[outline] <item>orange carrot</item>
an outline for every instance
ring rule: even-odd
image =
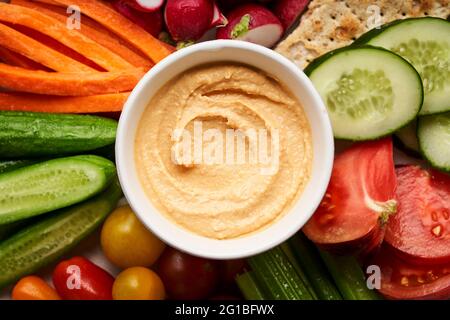
[[[56,2],[57,1],[51,0],[32,0],[30,1],[34,1],[43,3],[53,5],[61,5]]]
[[[0,46],[0,61],[1,61],[7,64],[20,67],[27,69],[34,70],[49,70],[49,69],[29,59],[28,58],[21,55],[6,48]]]
[[[18,53],[28,58],[52,69],[56,71],[69,72],[90,72],[95,70],[54,50],[27,36],[5,25],[0,23],[0,45]]]
[[[38,31],[55,39],[89,59],[109,71],[131,68],[133,67],[129,62],[75,30],[71,30],[64,24],[55,19],[36,10],[15,5],[0,2],[0,21],[21,25]]]
[[[54,288],[50,287],[43,279],[36,276],[26,276],[19,281],[14,287],[12,293],[12,299],[15,300],[61,300]]]
[[[129,92],[120,93],[77,97],[67,97],[40,95],[25,93],[0,93],[0,110],[5,111],[18,111],[37,112],[60,113],[95,113],[116,112],[120,112],[129,95]]]
[[[0,86],[12,90],[32,93],[68,96],[81,96],[111,93],[115,93],[132,90],[144,73],[142,69],[137,68],[118,71],[102,72],[80,73],[68,73],[52,72],[29,70],[0,63]]]
[[[82,13],[88,16],[132,44],[144,53],[156,63],[158,62],[173,52],[172,48],[169,48],[161,43],[160,41],[138,26],[123,16],[115,10],[110,5],[105,2],[97,0],[50,0],[53,2],[66,6],[74,5],[79,7]],[[38,2],[42,2],[41,0],[37,0]],[[48,0],[43,1],[48,3]]]
[[[21,25],[4,22],[4,24],[32,38],[48,47],[61,53],[96,70],[101,71],[106,71],[106,70],[84,56],[51,37],[48,36],[40,32],[30,28]]]
[[[141,54],[135,53],[136,49],[132,50],[124,41],[98,23],[86,16],[81,16],[81,28],[76,31],[78,31],[89,38],[120,56],[129,62],[134,66],[139,67],[143,67],[147,69],[151,68],[153,64],[148,58],[146,58]],[[52,17],[63,23],[66,23],[68,15],[64,8],[52,5],[24,0],[11,0],[10,3],[14,5],[18,5],[37,10],[42,13]]]

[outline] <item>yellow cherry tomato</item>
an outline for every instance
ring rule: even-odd
[[[101,233],[101,245],[104,253],[108,259],[117,266],[123,269],[136,266],[149,267],[153,265],[162,253],[166,245],[149,231],[137,218],[129,206],[124,206],[117,209],[108,217],[103,226]]]
[[[121,272],[117,277],[114,283],[112,293],[114,300],[163,300],[165,297],[165,289],[163,283],[158,275],[153,271],[149,269],[141,267],[132,267]]]

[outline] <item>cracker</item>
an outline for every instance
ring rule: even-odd
[[[332,50],[349,45],[362,34],[380,25],[399,19],[414,17],[431,16],[447,19],[450,15],[450,0],[348,0],[339,1],[329,0],[313,0],[309,5],[308,9],[302,17],[299,26],[283,41],[277,46],[276,50],[296,63],[302,70],[314,59]]]

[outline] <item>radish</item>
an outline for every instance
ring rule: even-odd
[[[151,34],[155,37],[158,37],[162,30],[163,24],[163,19],[161,10],[153,12],[143,12],[135,9],[129,5],[127,0],[113,0],[112,4],[115,9],[124,16],[138,25]]]
[[[132,7],[137,10],[145,12],[153,12],[158,10],[163,6],[164,2],[164,0],[127,0],[127,3]]]
[[[279,18],[283,25],[286,30],[292,26],[300,15],[302,14],[309,4],[310,0],[280,0],[275,2],[274,11],[275,15]]]
[[[216,13],[219,15],[215,20],[215,8],[213,0],[168,0],[165,10],[165,19],[167,28],[172,37],[176,41],[195,41],[201,38],[211,27],[215,23],[220,23],[220,11]]]
[[[213,19],[210,26],[211,28],[216,27],[222,27],[227,25],[228,23],[228,22],[227,18],[223,15],[218,6],[216,2],[215,1],[213,5],[214,7]]]
[[[256,4],[247,4],[237,8],[230,13],[228,17],[229,22],[227,26],[218,29],[217,34],[217,39],[235,39],[247,41],[269,47],[271,47],[279,41],[284,31],[282,24],[274,14],[264,7]]]

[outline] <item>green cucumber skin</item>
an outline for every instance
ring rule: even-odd
[[[93,150],[89,152],[91,154],[103,157],[115,163],[115,145],[113,144],[97,149]]]
[[[417,121],[415,120],[408,125],[400,129],[392,136],[394,144],[397,148],[401,150],[406,154],[412,157],[418,158],[422,158],[419,147],[417,146],[417,148],[409,146],[404,140],[403,142],[402,134],[410,134],[415,135],[415,137],[412,137],[417,140],[417,144],[418,146],[417,131]],[[409,130],[405,132],[402,133],[402,130]]]
[[[426,142],[422,141],[424,140],[423,135],[422,128],[423,122],[425,119],[429,119],[443,115],[448,114],[450,117],[450,112],[445,112],[447,113],[442,113],[430,115],[423,116],[419,117],[417,127],[417,133],[419,145],[420,153],[424,159],[426,159],[432,167],[447,173],[450,173],[450,167],[444,166],[441,165],[435,162],[425,150],[424,151]]]
[[[375,28],[367,32],[354,41],[352,45],[355,46],[360,46],[366,44],[372,39],[374,38],[383,32],[387,29],[393,26],[406,22],[421,20],[427,19],[430,20],[447,21],[447,20],[435,17],[418,17],[416,18],[410,18],[397,20],[387,23],[383,25],[378,28]]]
[[[28,220],[20,220],[22,221],[18,221],[11,223],[3,225],[0,225],[0,241],[1,241],[9,237],[23,226],[25,225]]]
[[[109,186],[116,175],[115,165],[109,160],[96,156],[75,156],[51,160],[25,167],[0,175],[0,225],[6,224],[42,214],[66,207],[85,200],[99,193]]]
[[[236,278],[236,282],[241,292],[246,300],[264,300],[266,299],[265,295],[262,291],[258,286],[256,281],[255,276],[253,271],[250,271],[240,275]]]
[[[342,297],[333,282],[321,259],[317,250],[304,235],[300,234],[293,237],[288,241],[291,248],[299,263],[305,272],[319,299],[324,300],[342,300]]]
[[[118,181],[114,181],[110,187],[101,194],[85,202],[50,214],[41,221],[26,228],[5,241],[0,243],[0,289],[16,281],[26,275],[34,273],[44,266],[56,261],[64,254],[74,247],[84,238],[95,230],[116,206],[122,194]]]
[[[36,163],[38,161],[30,160],[8,160],[6,161],[0,161],[0,174],[8,172],[27,166],[31,165]]]
[[[410,18],[398,20],[385,24],[378,28],[373,29],[360,36],[351,46],[358,47],[366,45],[371,45],[370,42],[392,27],[405,23],[409,23],[417,21],[430,21],[446,23],[450,26],[450,21],[448,20],[436,17],[419,17],[415,18]],[[419,115],[428,115],[447,112],[450,111],[450,104],[442,107],[437,111],[431,111],[426,109],[425,107],[421,109]]]
[[[258,284],[261,284],[263,292],[266,292],[270,299],[279,300],[313,300],[313,298],[306,287],[304,285],[300,278],[280,247],[276,247],[276,248],[248,259],[249,264],[254,272]]]
[[[354,256],[340,256],[334,255],[322,250],[319,250],[320,255],[325,263],[337,286],[342,296],[346,300],[378,300],[382,299],[376,291],[368,288],[364,274],[362,269]]]
[[[117,121],[110,119],[96,116],[84,115],[51,114],[41,113],[0,111],[0,159],[16,159],[70,155],[82,153],[113,144],[115,141],[117,126]]]
[[[387,131],[382,134],[365,137],[357,137],[339,136],[334,134],[335,139],[355,142],[380,139],[385,137],[390,136],[396,131],[408,125],[415,120],[420,111],[423,104],[424,98],[424,92],[420,75],[414,67],[405,59],[399,55],[383,48],[367,45],[363,45],[355,46],[351,45],[346,47],[336,49],[325,54],[317,58],[310,63],[304,71],[304,72],[309,78],[314,71],[324,63],[334,56],[349,50],[360,49],[373,49],[390,53],[406,64],[410,65],[412,70],[415,74],[420,83],[420,95],[419,106],[416,114],[414,114],[411,118],[406,120],[396,128]]]

